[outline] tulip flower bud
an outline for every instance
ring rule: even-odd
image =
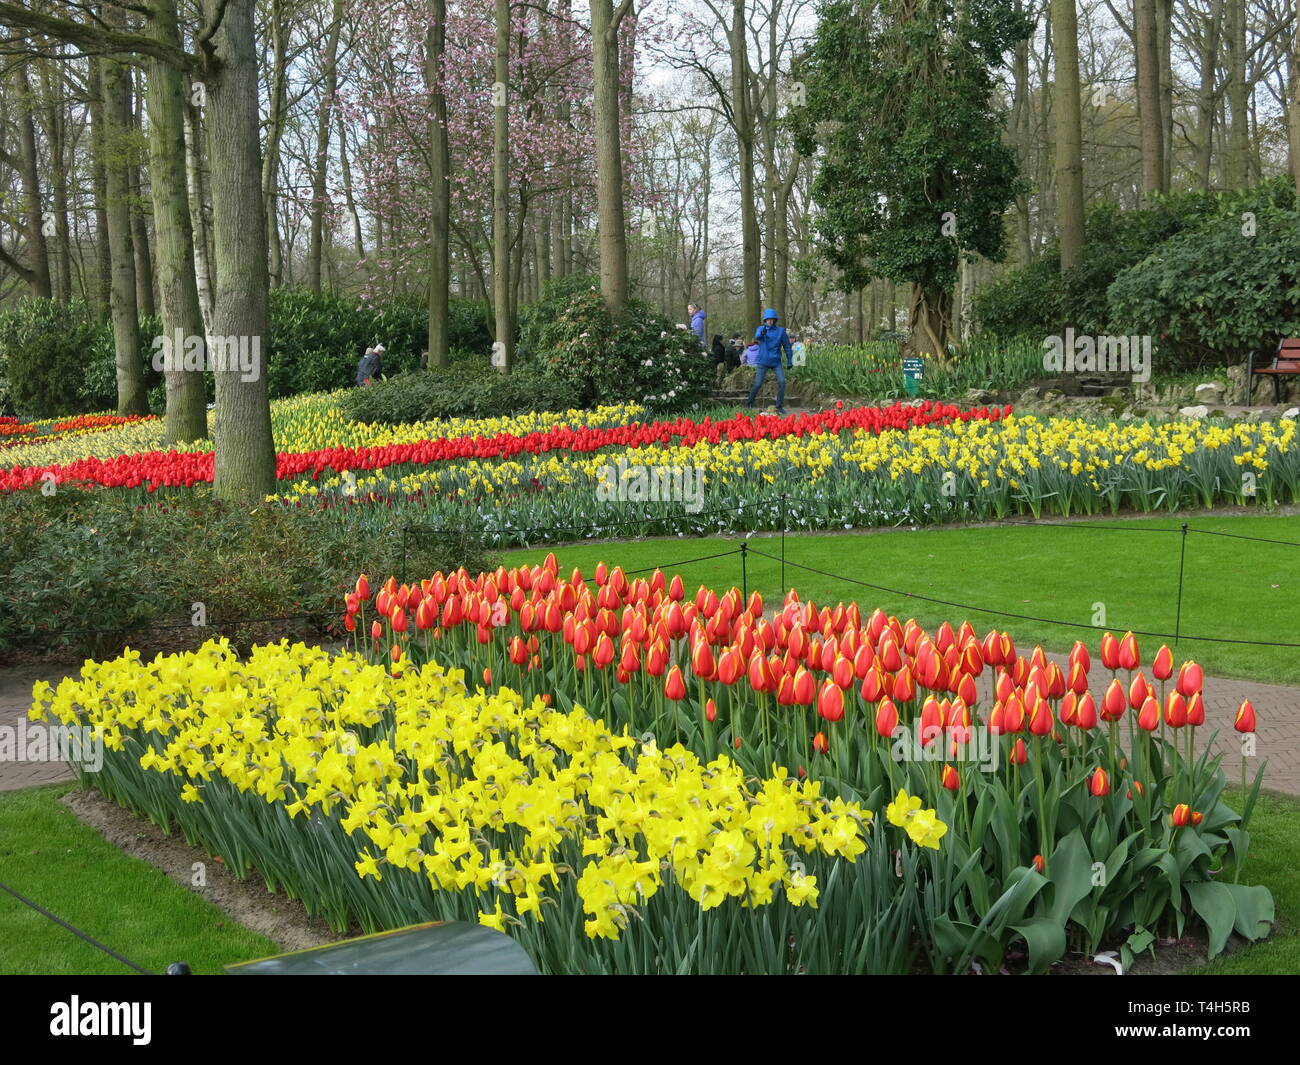
[[[1119,643],[1118,656],[1120,668],[1131,670],[1138,668],[1140,664],[1140,655],[1136,638],[1131,631],[1126,633]]]
[[[1089,730],[1097,726],[1098,716],[1093,695],[1088,691],[1084,691],[1078,700],[1075,721],[1076,726],[1083,730]]]
[[[812,745],[815,752],[822,754],[827,753],[829,746],[829,742],[828,738],[824,732],[818,732],[813,738]]]
[[[897,709],[892,700],[886,698],[880,701],[875,717],[875,727],[879,736],[888,739],[892,737],[898,725],[899,719]]]
[[[1192,726],[1200,726],[1204,724],[1205,718],[1205,711],[1203,697],[1201,691],[1193,694],[1187,702],[1186,724]]]
[[[1203,675],[1201,667],[1193,661],[1187,661],[1181,666],[1178,674],[1177,689],[1183,696],[1189,698],[1193,694],[1201,691],[1203,684]]]
[[[1041,854],[1036,854],[1033,859],[1033,865],[1036,871],[1042,875],[1045,871],[1045,860]]]
[[[1234,729],[1240,733],[1255,733],[1257,726],[1256,712],[1250,699],[1243,699],[1236,713],[1234,721]]]
[[[1139,728],[1149,732],[1154,731],[1160,724],[1160,708],[1157,700],[1149,696],[1144,700],[1138,715],[1137,722]]]
[[[1192,810],[1188,804],[1178,804],[1174,808],[1170,816],[1170,822],[1173,827],[1184,827],[1190,823]]]
[[[1202,822],[1204,814],[1199,811],[1193,811],[1191,814],[1191,824],[1194,826],[1199,826]]]
[[[1097,767],[1091,777],[1089,786],[1090,792],[1094,797],[1103,797],[1109,794],[1111,789],[1108,775],[1103,768]]]
[[[1153,676],[1160,681],[1166,681],[1173,673],[1173,658],[1172,653],[1167,645],[1162,645],[1156,655],[1152,665]]]
[[[816,683],[813,674],[800,665],[792,677],[792,692],[793,702],[798,705],[808,705],[813,702],[816,692]]]
[[[1119,668],[1119,643],[1111,633],[1105,632],[1102,638],[1100,648],[1102,662],[1104,667],[1113,671]]]
[[[705,710],[706,721],[712,723],[716,721],[717,713],[716,702],[711,698],[706,701]]]
[[[844,718],[844,691],[834,681],[829,679],[824,681],[818,694],[817,703],[817,708],[819,715],[829,722],[838,722]]]
[[[1019,766],[1026,764],[1027,760],[1027,748],[1022,738],[1017,738],[1009,753],[1009,763]]]
[[[960,785],[960,777],[957,771],[950,764],[945,764],[942,771],[941,778],[942,785],[945,789],[954,791],[958,789]]]
[[[1123,686],[1117,678],[1112,680],[1105,693],[1102,700],[1101,719],[1108,722],[1114,722],[1121,719],[1127,707],[1127,700]]]
[[[1029,732],[1036,736],[1046,736],[1052,732],[1054,722],[1050,705],[1045,699],[1039,698],[1035,703],[1034,707],[1030,714],[1029,725]]]
[[[665,694],[668,699],[675,701],[681,701],[686,696],[686,687],[680,666],[674,665],[669,669],[665,685]]]

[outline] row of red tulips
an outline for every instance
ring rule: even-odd
[[[424,465],[447,460],[507,458],[524,452],[535,454],[553,451],[592,452],[608,446],[636,447],[677,443],[686,448],[700,442],[714,443],[831,433],[853,430],[877,433],[957,420],[1000,420],[1011,408],[983,408],[963,410],[954,405],[926,402],[917,406],[859,407],[780,417],[738,415],[721,421],[680,419],[602,428],[560,426],[532,433],[450,437],[413,443],[357,448],[338,447],[309,452],[277,454],[276,476],[280,481],[308,474],[315,480],[326,471],[369,470],[398,465]],[[213,480],[212,452],[155,451],[103,459],[92,457],[64,464],[12,468],[0,472],[0,493],[37,486],[48,473],[58,482],[81,481],[109,487],[188,487]]]

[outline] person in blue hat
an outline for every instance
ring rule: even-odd
[[[793,369],[792,345],[786,330],[778,324],[779,316],[775,310],[768,308],[763,313],[762,325],[756,331],[755,342],[758,346],[756,379],[747,399],[747,407],[752,408],[758,393],[764,382],[766,373],[769,368],[775,369],[777,379],[776,408],[778,414],[784,415],[784,399],[786,380],[781,357],[784,350],[787,368]]]

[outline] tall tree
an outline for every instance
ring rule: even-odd
[[[1135,28],[1137,89],[1141,146],[1143,196],[1147,199],[1164,190],[1165,169],[1161,102],[1159,33],[1156,6],[1158,0],[1135,0],[1134,20]]]
[[[195,270],[194,246],[187,181],[184,124],[186,87],[181,70],[169,63],[153,57],[147,62],[150,184],[156,231],[156,261],[164,336],[173,338],[205,335]],[[183,364],[165,367],[166,405],[165,441],[170,444],[200,440],[208,436],[203,372],[183,368]],[[146,24],[146,33],[161,44],[180,51],[181,41],[176,0],[150,0],[150,16]]]
[[[1030,23],[1017,15],[1012,0],[969,0],[957,10],[942,0],[884,0],[873,13],[851,0],[828,0],[820,6],[817,35],[802,67],[807,103],[791,116],[800,152],[810,156],[819,146],[824,152],[812,192],[818,206],[819,250],[839,273],[839,285],[850,292],[863,288],[874,275],[913,285],[911,348],[945,358],[951,331],[952,293],[957,281],[958,249],[997,261],[1004,255],[1004,211],[1014,199],[1019,182],[1013,153],[1003,140],[1003,117],[994,105],[994,75],[1015,43],[1030,32]]]
[[[1079,68],[1077,16],[1074,0],[1051,0],[1051,21],[1055,53],[1054,101],[1057,202],[1061,270],[1076,266],[1082,256],[1084,244],[1084,203],[1081,108]]]
[[[447,366],[449,362],[450,231],[451,205],[450,170],[451,165],[445,80],[447,0],[430,0],[430,20],[425,45],[426,81],[430,95],[429,142],[429,180],[430,184],[428,332],[427,339],[429,365]]]
[[[615,11],[612,0],[590,0],[593,62],[597,176],[596,180],[601,291],[610,310],[618,314],[625,307],[628,296],[628,265],[623,180],[622,126],[620,111],[619,27],[631,8],[633,0],[622,0]]]
[[[1291,164],[1298,197],[1300,197],[1300,0],[1293,0],[1293,35],[1290,53],[1290,94],[1288,110]]]

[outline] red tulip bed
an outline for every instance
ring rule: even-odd
[[[453,460],[491,460],[556,452],[585,455],[607,447],[644,447],[673,444],[686,448],[699,443],[730,443],[838,433],[849,430],[875,433],[975,419],[996,421],[1010,412],[1010,407],[963,410],[955,405],[927,402],[918,406],[856,407],[781,417],[752,418],[742,415],[720,421],[679,419],[601,428],[562,426],[525,434],[501,433],[489,436],[464,436],[372,447],[333,447],[307,452],[281,452],[276,457],[276,478],[282,482],[305,476],[313,480],[328,472],[365,471],[400,466],[422,466]],[[41,485],[50,474],[54,481],[131,488],[189,487],[213,481],[213,452],[153,451],[105,458],[90,457],[62,464],[16,466],[0,471],[0,492],[12,492]]]
[[[630,579],[618,568],[560,576],[553,554],[542,564],[470,576],[464,570],[400,587],[393,578],[373,590],[364,575],[346,601],[344,624],[359,650],[395,670],[431,660],[466,671],[467,683],[543,699],[564,711],[578,705],[613,727],[665,748],[681,744],[705,760],[724,753],[760,779],[780,768],[820,783],[826,793],[881,810],[901,791],[932,807],[949,831],[919,852],[917,876],[898,880],[898,890],[911,892],[913,943],[933,972],[1045,970],[1062,959],[1115,950],[1124,968],[1159,937],[1203,929],[1213,957],[1233,931],[1254,940],[1270,930],[1274,903],[1267,889],[1241,882],[1249,841],[1247,827],[1263,770],[1256,774],[1240,812],[1223,802],[1226,772],[1208,748],[1200,666],[1175,662],[1167,646],[1145,655],[1132,634],[1103,636],[1098,653],[1112,679],[1100,692],[1089,689],[1090,650],[1076,643],[1065,668],[1047,659],[1041,647],[1019,650],[1008,634],[946,623],[933,632],[877,611],[864,618],[856,605],[804,603],[795,591],[770,610],[759,595],[700,587],[690,596],[680,575]],[[1254,709],[1245,701],[1237,714],[1243,786],[1256,725]]]

